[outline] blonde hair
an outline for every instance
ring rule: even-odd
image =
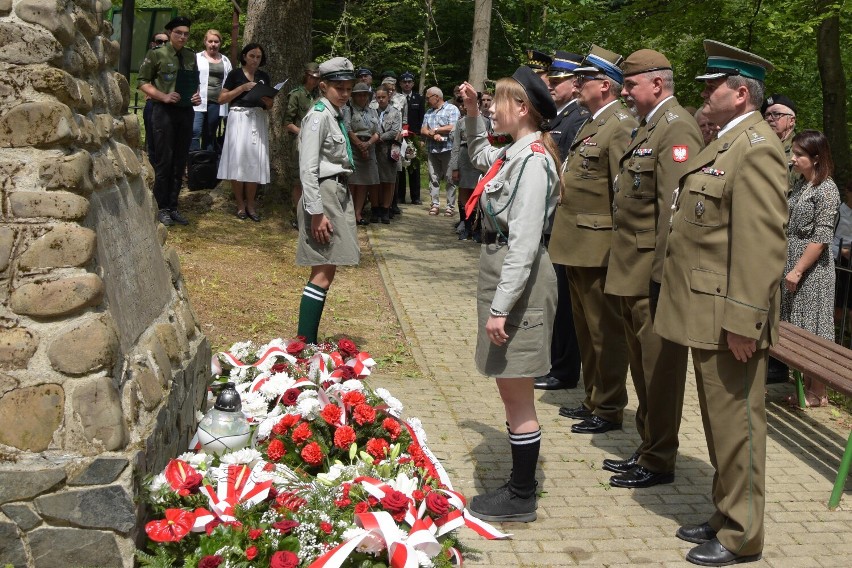
[[[218,30],[214,29],[208,29],[205,34],[204,39],[205,43],[209,35],[213,35],[217,37],[222,44],[222,35]]]
[[[556,167],[556,177],[560,180],[561,162],[558,147],[549,132],[544,129],[546,123],[541,114],[532,104],[523,86],[515,79],[509,77],[499,79],[496,84],[493,100],[495,106],[504,110],[509,110],[509,105],[512,100],[526,105],[528,109],[528,114],[536,130],[542,130],[541,140],[554,162]]]

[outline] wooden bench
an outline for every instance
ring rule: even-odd
[[[786,322],[781,322],[779,330],[779,342],[770,349],[770,355],[793,368],[799,404],[801,408],[805,407],[804,375],[825,384],[832,389],[845,395],[852,396],[852,350],[820,337]],[[831,496],[829,502],[829,509],[835,509],[839,504],[852,462],[852,433],[850,433]]]

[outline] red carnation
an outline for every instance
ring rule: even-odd
[[[312,466],[316,466],[322,463],[324,455],[319,445],[315,442],[311,442],[303,448],[300,455],[306,463]]]
[[[248,533],[249,539],[252,540],[257,540],[263,534],[263,530],[261,529],[250,529]]]
[[[366,403],[366,399],[362,393],[357,391],[352,391],[347,393],[343,395],[343,400],[345,404],[351,407]]]
[[[298,568],[300,564],[300,561],[297,555],[289,551],[277,551],[272,556],[270,562],[270,568]]]
[[[286,450],[284,445],[282,441],[278,439],[273,439],[275,440],[271,441],[267,448],[267,454],[270,460],[277,462],[286,454]]]
[[[272,524],[272,528],[278,530],[284,534],[288,534],[296,527],[301,523],[291,520],[282,520]]]
[[[296,356],[300,354],[304,350],[306,346],[304,342],[296,340],[298,341],[293,341],[287,345],[286,349],[287,353]]]
[[[224,561],[222,557],[217,555],[209,555],[204,557],[200,560],[198,564],[198,568],[217,568]]]
[[[329,424],[333,425],[338,424],[342,415],[342,410],[337,405],[331,404],[327,404],[323,409],[319,415]]]
[[[356,441],[356,433],[349,425],[345,425],[338,428],[337,429],[334,434],[334,445],[339,448],[346,450]]]
[[[354,510],[355,513],[365,513],[369,511],[370,505],[366,502],[363,501],[356,504]]]
[[[338,349],[341,353],[343,355],[351,357],[357,355],[358,349],[355,343],[349,339],[343,339],[339,340],[338,345]]]
[[[356,423],[362,426],[368,423],[373,423],[376,418],[376,412],[374,408],[368,404],[364,403],[355,406],[353,413],[353,417]]]
[[[295,428],[292,434],[292,438],[294,443],[298,445],[302,444],[310,438],[313,434],[309,426],[306,422],[302,422]]]
[[[272,374],[284,373],[285,372],[287,367],[286,363],[276,363],[276,364],[272,366],[270,370]]]
[[[322,531],[326,534],[331,534],[333,527],[330,522],[322,521],[319,526]]]
[[[288,406],[292,406],[296,404],[301,393],[300,389],[295,388],[291,388],[286,390],[282,396],[281,401],[284,405]]]
[[[258,555],[258,551],[257,547],[253,546],[251,546],[245,550],[245,555],[248,560],[252,560]]]
[[[385,458],[389,450],[389,445],[386,440],[379,438],[371,438],[366,445],[366,451],[372,456],[377,459]]]
[[[438,516],[446,515],[450,509],[450,505],[448,499],[444,494],[437,492],[431,492],[426,497],[426,506],[428,510]]]
[[[407,496],[401,492],[392,489],[385,494],[385,495],[380,501],[382,506],[395,520],[399,521],[403,519],[407,510],[408,510],[409,500]]]
[[[392,440],[396,440],[401,433],[401,427],[398,421],[392,418],[388,417],[382,421],[382,427],[389,433]]]

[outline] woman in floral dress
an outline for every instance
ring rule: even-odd
[[[832,241],[835,223],[840,202],[838,189],[831,176],[833,164],[827,139],[820,131],[806,130],[793,137],[792,162],[794,170],[802,176],[795,184],[789,196],[788,254],[782,286],[781,319],[826,339],[834,341],[833,303],[834,299],[835,277],[833,258],[828,246]],[[823,406],[827,404],[825,385],[805,377],[806,401],[807,406]],[[787,401],[795,404],[795,396],[790,396]]]

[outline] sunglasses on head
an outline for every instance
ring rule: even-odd
[[[154,42],[157,45],[164,45],[169,40],[163,39],[155,39]]]

